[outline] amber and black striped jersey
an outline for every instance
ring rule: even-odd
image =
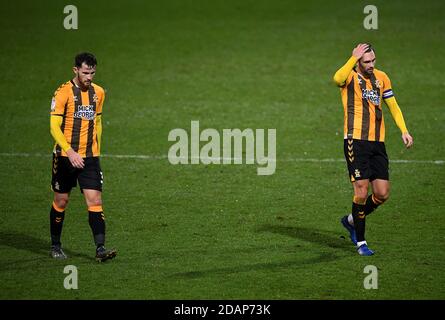
[[[388,76],[382,71],[375,69],[372,75],[367,79],[354,70],[352,70],[343,86],[340,88],[341,92],[342,101],[344,108],[344,138],[349,138],[363,140],[384,142],[385,136],[385,128],[382,110],[382,105],[383,99],[390,99],[393,95],[391,82]]]
[[[67,141],[73,150],[77,152],[82,157],[98,157],[100,152],[98,144],[96,121],[96,116],[101,115],[105,96],[104,88],[92,83],[87,91],[82,91],[72,80],[63,84],[55,91],[51,106],[51,116],[59,116],[63,117],[61,129]],[[53,151],[62,156],[67,156],[60,146],[56,143]]]

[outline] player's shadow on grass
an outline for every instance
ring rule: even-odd
[[[268,232],[283,235],[305,241],[313,243],[322,247],[327,247],[335,250],[324,251],[315,250],[317,256],[307,259],[301,258],[296,249],[296,258],[285,261],[277,262],[245,264],[236,266],[224,267],[176,273],[172,275],[183,279],[198,278],[219,273],[231,273],[248,272],[261,270],[284,269],[300,267],[322,263],[328,263],[349,256],[353,254],[353,247],[349,240],[342,239],[339,234],[332,232],[321,230],[312,229],[300,227],[294,227],[274,225],[264,225],[255,230],[258,232]]]
[[[316,257],[308,259],[291,259],[286,261],[278,262],[274,262],[245,264],[236,266],[223,267],[204,270],[200,270],[176,273],[171,276],[183,279],[188,279],[199,278],[212,275],[219,274],[225,274],[246,272],[249,273],[253,271],[260,271],[262,270],[267,271],[281,269],[285,269],[301,267],[321,263],[325,263],[333,261],[341,258],[334,253],[321,253]]]
[[[0,263],[0,270],[9,269],[10,265],[14,265],[18,263],[23,263],[47,259],[52,259],[50,256],[50,241],[34,237],[30,235],[14,231],[0,231],[0,246],[7,246],[15,249],[28,251],[39,256],[32,258],[27,258],[17,252],[17,259],[6,263]],[[63,249],[69,258],[79,258],[93,261],[95,257],[90,256],[67,249]]]
[[[349,240],[349,237],[346,238],[338,233],[329,231],[309,228],[293,226],[273,225],[263,225],[256,230],[259,232],[268,232],[282,235],[313,243],[322,246],[335,249],[339,249],[344,250],[350,252],[353,245]]]

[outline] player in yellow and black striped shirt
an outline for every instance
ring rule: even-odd
[[[352,206],[352,214],[343,217],[341,221],[344,227],[349,231],[352,242],[356,245],[359,255],[373,255],[373,251],[369,249],[365,240],[365,217],[372,212],[389,197],[389,184],[388,159],[384,143],[385,135],[385,127],[382,106],[382,102],[385,102],[402,134],[402,139],[408,149],[412,146],[413,140],[406,127],[404,119],[393,93],[390,79],[384,72],[375,68],[375,50],[368,44],[360,44],[353,50],[352,55],[345,65],[334,74],[334,81],[340,88],[342,101],[344,109],[344,151],[350,177],[354,190],[354,196]],[[372,194],[368,196],[368,187],[371,182]]]
[[[51,257],[64,260],[66,256],[61,247],[61,235],[65,212],[71,190],[78,183],[87,203],[89,214],[89,223],[92,230],[96,247],[96,259],[101,262],[116,256],[116,251],[105,249],[105,220],[102,207],[102,186],[103,178],[99,161],[102,126],[102,109],[105,97],[104,89],[92,82],[95,75],[97,62],[95,56],[89,53],[81,53],[75,57],[75,61],[73,69],[75,77],[71,80],[61,85],[55,92],[52,100],[50,122],[51,134],[55,141],[52,168],[52,188],[54,192],[54,199],[50,213]]]
[[[100,155],[99,144],[99,139],[101,131],[101,120],[102,108],[105,96],[104,91],[101,87],[93,83],[89,86],[87,90],[83,91],[75,84],[73,79],[57,88],[53,98],[53,107],[51,113],[52,122],[60,122],[60,128],[65,138],[66,142],[56,142],[54,151],[59,155],[68,157],[67,152],[70,148],[82,157],[97,157]]]

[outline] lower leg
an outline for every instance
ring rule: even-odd
[[[357,239],[357,245],[360,246],[365,240],[365,228],[366,216],[364,212],[365,206],[366,198],[362,198],[355,196],[354,197],[352,205],[352,216]]]
[[[365,210],[365,214],[368,215],[374,211],[379,206],[385,202],[389,197],[390,185],[388,180],[379,179],[375,179],[375,180],[371,182],[372,186],[373,193],[367,198]]]
[[[117,252],[115,249],[106,249],[104,245],[105,245],[105,218],[103,213],[101,196],[101,192],[97,190],[84,189],[84,194],[88,208],[89,216],[89,223],[93,234],[94,240],[96,247],[96,261],[103,262],[116,256]]]
[[[91,206],[88,208],[89,216],[89,224],[92,231],[94,240],[97,249],[98,248],[105,245],[105,218],[103,212],[102,206]]]
[[[369,215],[371,213],[381,205],[387,199],[381,199],[376,197],[374,193],[370,195],[369,195],[366,201],[365,208],[365,215]]]
[[[54,200],[51,207],[50,214],[50,230],[51,242],[52,246],[61,246],[61,236],[65,214],[65,209],[67,205],[68,201],[68,194],[55,194]]]

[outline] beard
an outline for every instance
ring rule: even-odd
[[[90,86],[92,81],[86,80],[81,80],[81,78],[79,75],[77,78],[78,83],[82,86],[82,87],[87,88]]]
[[[362,74],[367,77],[371,76],[373,74],[374,70],[374,68],[366,68],[368,69],[362,68],[360,65],[359,69]]]

